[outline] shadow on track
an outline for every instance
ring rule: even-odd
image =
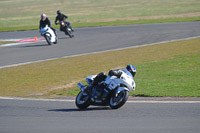
[[[102,110],[112,110],[108,107],[91,107],[93,108],[81,109],[76,108],[70,109],[53,109],[47,111],[61,112],[76,112],[85,111],[89,111]]]
[[[70,37],[64,36],[62,37],[57,38],[62,40],[63,39],[70,39]]]
[[[36,45],[31,45],[19,46],[22,48],[35,47],[40,47],[49,46],[51,45],[45,44],[38,44]]]

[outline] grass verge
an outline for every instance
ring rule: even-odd
[[[152,19],[133,20],[120,20],[104,22],[78,22],[72,23],[72,27],[76,28],[91,27],[109,26],[128,25],[141,24],[145,24],[160,23],[164,23],[181,22],[187,22],[196,21],[200,21],[200,17],[193,17],[189,18],[168,18]],[[34,30],[38,30],[38,26],[34,25],[30,26],[24,26],[4,27],[0,28],[0,32],[15,31],[19,31]],[[59,29],[59,26],[57,26],[53,25],[54,28]]]
[[[133,64],[136,66],[137,72],[135,79],[136,83],[136,91],[131,93],[131,95],[142,96],[175,96],[196,97],[200,97],[200,87],[199,83],[200,75],[199,67],[200,53],[200,38],[194,39],[154,45],[127,49],[88,55],[78,57],[74,57],[54,60],[8,68],[0,69],[0,96],[12,96],[35,97],[46,97],[69,96],[67,95],[76,96],[79,90],[76,86],[76,82],[84,81],[84,78],[92,74],[96,74],[102,71],[107,73],[110,69],[123,68],[128,64]]]
[[[56,11],[59,9],[70,17],[66,20],[71,22],[73,27],[103,26],[117,25],[136,24],[141,24],[167,22],[178,22],[193,21],[200,20],[200,0],[164,0],[166,1],[158,0],[75,0],[57,0],[59,1],[51,0],[19,0],[12,0],[8,1],[4,0],[0,0],[0,31],[34,30],[39,28],[40,14],[45,13],[50,19],[53,25],[56,17]],[[57,28],[54,24],[53,27]]]
[[[196,21],[200,21],[200,17],[194,17],[190,18],[165,18],[153,19],[149,19],[133,20],[122,20],[124,21],[120,20],[115,21],[103,22],[98,22],[82,23],[73,23],[72,26],[75,27],[93,27],[106,26],[110,26],[125,25],[141,24],[146,24],[159,23],[163,23],[178,22],[185,22]]]

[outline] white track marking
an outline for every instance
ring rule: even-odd
[[[37,40],[34,40],[34,38],[18,39],[1,39],[0,41],[16,41],[16,43],[11,43],[0,45],[0,47],[5,47],[12,46],[21,45],[33,43],[44,42],[45,40],[44,39],[40,37],[41,38],[37,38]]]
[[[11,97],[0,97],[0,100],[15,100],[28,101],[60,101],[71,102],[75,102],[75,100],[63,99],[37,99],[29,98],[25,98]]]
[[[8,97],[0,97],[0,100],[14,100],[29,101],[43,101],[52,102],[50,101],[55,102],[75,102],[75,99],[38,99],[28,98],[24,98]],[[177,100],[175,101],[171,100],[169,101],[165,100],[166,101],[159,100],[161,101],[157,100],[153,101],[155,100],[138,100],[140,101],[136,100],[135,101],[133,100],[128,100],[127,103],[170,103],[168,104],[173,103],[178,103],[176,104],[183,103],[196,103],[200,104],[200,101],[190,101],[186,100],[188,101],[183,100],[181,101],[182,100],[177,101]]]
[[[18,45],[29,44],[34,42],[20,42],[18,43],[10,43],[2,45],[0,46],[3,47],[14,46]]]
[[[142,101],[127,101],[127,103],[200,103],[200,101],[180,101],[182,100],[178,101],[161,101],[163,100],[159,101],[155,100],[156,101],[152,100],[146,100]]]
[[[86,55],[93,54],[101,53],[105,52],[109,52],[118,50],[122,50],[132,48],[143,47],[149,45],[147,46],[153,45],[162,44],[166,43],[171,42],[179,41],[192,39],[199,38],[200,36],[194,36],[196,37],[192,37],[180,39],[174,40],[164,41],[158,42],[147,44],[140,45],[138,46],[134,46],[122,48],[118,48],[109,50],[100,51],[96,52],[92,52],[80,54],[68,56],[65,56],[56,58],[52,58],[41,60],[27,62],[15,64],[10,65],[0,66],[0,69],[3,68],[18,66],[23,65],[34,63],[36,63],[40,62],[53,60],[58,59],[73,57]]]

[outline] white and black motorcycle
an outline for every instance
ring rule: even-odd
[[[53,43],[56,44],[57,44],[57,37],[52,29],[47,25],[45,27],[41,28],[40,32],[43,37],[44,35],[44,37],[46,40],[48,44],[48,45],[52,45]]]
[[[91,105],[108,106],[109,106],[113,109],[117,109],[124,105],[126,102],[128,98],[129,94],[129,92],[135,90],[136,85],[132,75],[130,73],[130,75],[122,71],[122,73],[120,77],[119,78],[115,76],[107,76],[104,81],[103,81],[97,84],[99,85],[93,87],[92,90],[88,90],[88,87],[85,86],[81,83],[76,84],[78,85],[78,86],[81,90],[77,96],[76,99],[76,106],[80,109],[85,109]],[[97,75],[92,75],[86,78],[86,82],[90,85],[94,79]]]

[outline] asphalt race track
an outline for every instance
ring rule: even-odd
[[[71,39],[67,37],[62,33],[57,30],[59,39],[57,45],[48,46],[46,42],[34,43],[23,45],[14,46],[8,47],[0,47],[0,67],[16,64],[29,62],[33,62],[41,60],[45,60],[55,58],[59,58],[69,56],[89,53],[115,49],[142,45],[166,41],[181,39],[193,37],[200,36],[200,20],[195,22],[174,23],[154,24],[135,25],[125,26],[102,27],[88,28],[79,28],[75,29],[75,37]],[[40,36],[38,31],[23,31],[21,32],[0,32],[0,40],[5,39],[12,39],[33,38],[36,36]]]
[[[172,100],[163,101],[163,98],[158,100],[145,98],[141,101],[137,101],[133,98],[129,98],[129,100],[121,109],[113,110],[107,107],[98,107],[92,106],[85,110],[78,110],[75,105],[74,98],[66,100],[40,100],[0,98],[0,133],[147,133],[199,133],[200,129],[200,99],[198,98],[187,99],[183,98]],[[22,63],[34,62],[56,58],[60,58],[70,56],[123,48],[150,44],[159,42],[183,39],[185,38],[200,37],[200,21],[195,22],[173,23],[136,25],[124,26],[105,27],[83,28],[75,28],[75,38],[70,39],[62,33],[58,31],[59,41],[57,45],[48,46],[45,42],[41,42],[5,47],[0,46],[0,68]],[[0,32],[0,40],[5,39],[13,39],[34,38],[34,36],[39,36],[38,31],[23,31],[19,32]]]
[[[121,108],[116,110],[112,110],[107,107],[102,107],[92,106],[85,110],[78,110],[75,105],[74,101],[53,101],[19,100],[0,100],[0,132],[3,133],[199,133],[200,129],[200,100],[197,104],[195,101],[191,102],[184,101],[180,102],[174,101],[164,102],[150,102],[146,101],[140,102],[132,102],[130,101]]]

